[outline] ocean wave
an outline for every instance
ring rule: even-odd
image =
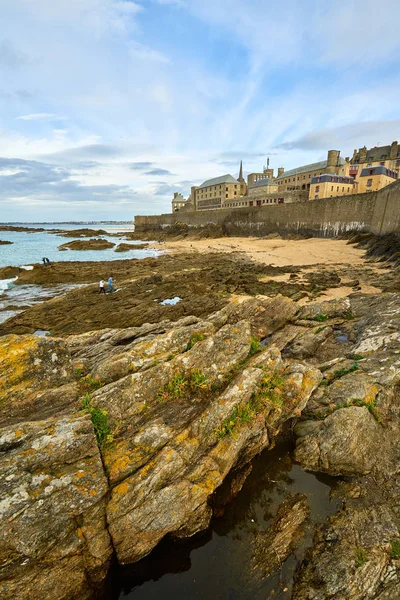
[[[7,290],[11,287],[12,283],[16,281],[18,278],[19,277],[15,277],[13,278],[0,280],[0,295],[1,295]]]

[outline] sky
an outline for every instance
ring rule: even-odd
[[[170,212],[174,190],[188,196],[191,186],[228,172],[237,177],[241,158],[246,172],[261,171],[269,156],[271,167],[287,169],[324,159],[328,149],[339,149],[343,157],[352,155],[355,148],[389,144],[400,137],[399,0],[387,0],[382,8],[372,0],[337,2],[322,0],[56,0],[0,0],[0,221],[132,220],[134,215]]]

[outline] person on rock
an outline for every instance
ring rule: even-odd
[[[104,284],[104,280],[102,278],[99,283],[99,294],[106,293],[105,290]]]
[[[114,282],[112,275],[110,275],[108,279],[108,286],[107,293],[113,293],[115,291],[113,286]]]

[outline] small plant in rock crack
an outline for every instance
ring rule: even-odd
[[[262,347],[261,342],[259,338],[253,336],[251,339],[250,349],[249,352],[249,356],[253,356],[258,353],[262,350]]]
[[[316,315],[313,320],[317,321],[318,322],[323,322],[328,320],[328,315],[323,313],[320,313]]]
[[[108,414],[106,410],[95,407],[92,405],[89,393],[87,393],[82,400],[81,404],[81,408],[90,414],[99,448],[102,449],[113,441],[113,436],[108,421]]]
[[[357,547],[355,550],[355,564],[356,568],[359,568],[363,566],[368,560],[368,555],[365,549],[361,547]]]
[[[187,345],[186,350],[187,351],[193,348],[193,346],[199,342],[203,341],[205,339],[203,335],[199,333],[192,333],[189,341]]]
[[[339,369],[334,371],[334,375],[336,379],[337,378],[343,377],[343,376],[356,371],[359,369],[359,365],[356,363],[354,363],[350,368],[344,369],[346,368]]]
[[[393,539],[391,542],[391,555],[390,553],[391,558],[396,559],[396,560],[400,559],[400,539]]]
[[[209,380],[207,376],[200,370],[194,370],[190,372],[189,376],[189,380],[190,386],[193,390],[198,389],[207,389],[209,386]]]

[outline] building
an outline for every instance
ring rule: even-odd
[[[373,167],[367,167],[362,169],[358,180],[358,192],[361,193],[377,191],[392,183],[398,179],[398,172],[387,168],[384,166],[381,165]]]
[[[273,181],[273,180],[269,178],[265,178],[255,181],[253,184],[248,186],[248,197],[252,199],[261,198],[266,195],[272,194],[278,192],[278,184]]]
[[[400,172],[400,147],[397,141],[393,141],[391,145],[381,146],[376,146],[367,150],[366,146],[357,150],[355,149],[350,162],[350,169],[349,174],[354,177],[357,182],[364,168],[382,166],[392,171]]]
[[[315,177],[321,176],[324,174],[332,174],[344,176],[349,174],[349,163],[340,157],[340,151],[334,150],[328,151],[326,160],[302,166],[286,171],[282,168],[278,169],[278,175],[275,180],[279,187],[279,193],[290,192],[297,196],[298,200],[308,200],[311,184],[311,180]]]
[[[180,193],[176,192],[175,191],[174,196],[172,202],[172,212],[175,212],[185,207],[187,201],[185,199]]]
[[[192,189],[193,202],[196,210],[201,210],[220,209],[225,208],[230,201],[237,201],[245,196],[247,192],[247,187],[243,177],[243,168],[241,161],[239,176],[236,180],[232,175],[228,174],[219,177],[204,181],[199,187]]]
[[[249,187],[255,184],[256,182],[267,178],[272,179],[274,178],[274,170],[269,168],[269,157],[267,160],[267,166],[263,168],[263,172],[258,172],[249,174],[247,178],[247,183],[248,187]]]
[[[309,195],[309,199],[312,200],[340,196],[349,195],[357,193],[357,187],[358,185],[352,177],[348,176],[334,175],[325,173],[314,177],[311,180]]]

